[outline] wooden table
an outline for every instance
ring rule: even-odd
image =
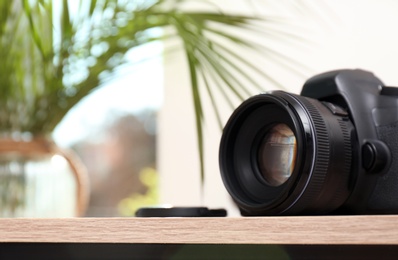
[[[98,258],[106,257],[135,259],[142,259],[144,255],[152,258],[172,256],[177,256],[184,250],[191,256],[195,256],[206,251],[211,254],[204,257],[217,259],[222,256],[222,252],[229,252],[229,256],[234,256],[238,259],[245,255],[254,256],[258,253],[261,260],[265,251],[277,255],[284,253],[289,257],[292,251],[309,254],[315,257],[330,255],[336,256],[356,256],[385,258],[398,259],[398,215],[379,215],[377,216],[346,216],[280,217],[226,218],[77,218],[55,219],[0,219],[0,258],[15,257],[24,257],[24,253],[44,254],[48,256],[65,256],[65,258]],[[65,252],[73,253],[66,256]]]

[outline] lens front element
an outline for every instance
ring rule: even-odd
[[[258,165],[261,176],[268,185],[275,186],[279,186],[286,182],[290,177],[294,169],[297,150],[296,138],[292,130],[285,124],[276,124],[266,133],[260,145],[258,152]]]

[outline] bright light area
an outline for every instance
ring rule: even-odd
[[[57,169],[63,169],[67,167],[68,166],[68,162],[66,160],[63,156],[56,154],[51,157],[51,162],[56,168]]]
[[[162,52],[162,44],[158,42],[154,42],[130,51],[126,56],[130,64],[117,71],[115,78],[101,86],[91,94],[85,98],[72,109],[54,131],[53,136],[56,143],[63,147],[69,147],[80,140],[87,138],[96,133],[96,130],[112,121],[116,115],[129,113],[136,114],[146,109],[158,110],[162,104],[163,94],[163,68],[161,52]]]

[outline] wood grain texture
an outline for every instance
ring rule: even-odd
[[[55,219],[0,219],[0,242],[22,242],[87,243],[154,243],[227,244],[348,244],[352,245],[361,244],[398,244],[398,216],[390,215],[380,216],[361,216],[281,217],[231,218],[77,218]]]

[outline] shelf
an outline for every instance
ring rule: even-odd
[[[76,218],[54,219],[0,219],[0,242],[47,243],[125,243],[168,244],[251,244],[342,245],[398,245],[398,215],[380,215],[378,216],[340,216],[286,217],[227,218]]]

